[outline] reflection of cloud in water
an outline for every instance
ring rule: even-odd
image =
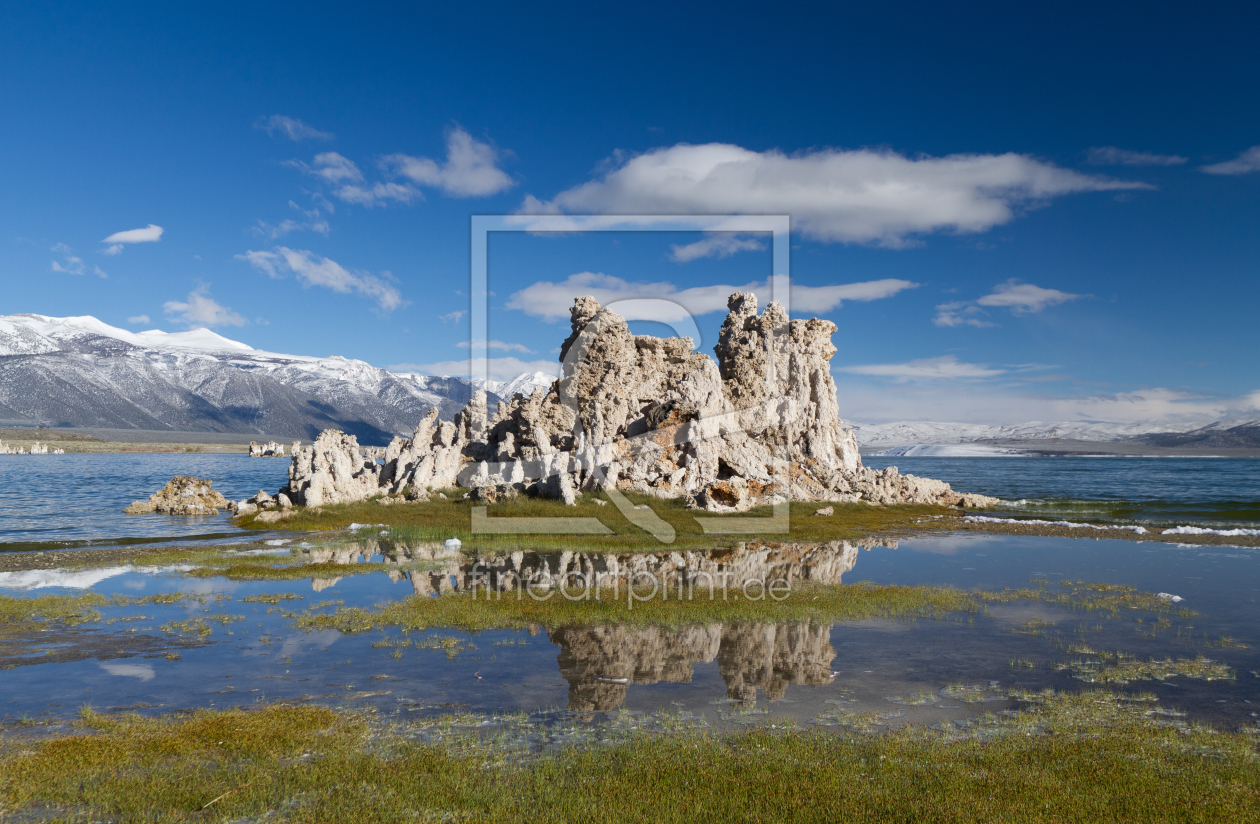
[[[0,587],[20,591],[51,587],[87,589],[104,580],[135,571],[131,565],[88,570],[33,570],[9,572],[0,572]]]
[[[290,635],[285,638],[280,650],[280,656],[290,655],[306,650],[313,645],[317,650],[329,647],[343,635],[338,630],[322,630],[320,631]]]
[[[155,670],[151,664],[131,664],[112,662],[98,662],[102,669],[112,675],[138,678],[142,681],[148,681],[155,677]]]
[[[922,538],[901,539],[901,548],[916,552],[949,555],[957,554],[961,550],[977,548],[983,544],[998,542],[1009,541],[1009,536],[972,534]]]
[[[174,591],[195,595],[218,593],[231,593],[240,588],[240,584],[226,579],[216,578],[212,579],[183,579],[174,584]]]

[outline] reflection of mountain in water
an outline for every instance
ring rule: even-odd
[[[759,687],[767,698],[783,698],[789,684],[815,685],[829,683],[835,651],[830,644],[830,626],[808,623],[745,623],[696,625],[679,629],[656,627],[632,628],[617,626],[572,627],[549,630],[550,639],[562,648],[557,659],[561,674],[570,685],[569,708],[575,712],[608,711],[624,703],[629,684],[690,683],[695,663],[716,660],[730,699],[755,701]]]

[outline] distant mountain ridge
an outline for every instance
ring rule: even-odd
[[[310,439],[323,428],[335,427],[354,434],[367,443],[385,443],[395,434],[410,433],[419,419],[435,406],[443,418],[452,418],[478,388],[464,378],[393,373],[360,361],[337,356],[322,358],[264,352],[203,329],[169,334],[158,330],[136,333],[110,326],[91,316],[60,318],[31,314],[0,316],[0,421],[13,424],[262,434]],[[522,376],[500,386],[485,386],[497,402],[497,390],[514,385],[527,390],[532,376]]]
[[[872,425],[851,423],[862,449],[888,449],[900,447],[935,446],[1010,441],[1070,440],[1109,443],[1129,442],[1161,447],[1190,446],[1213,448],[1260,448],[1260,420],[1204,422],[1181,424],[1155,423],[1121,424],[1101,422],[1032,422],[1020,425],[994,425],[942,422],[907,421]],[[920,449],[916,454],[930,454]]]

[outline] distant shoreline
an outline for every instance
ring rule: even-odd
[[[162,453],[185,454],[247,454],[251,441],[263,444],[271,440],[283,444],[287,449],[295,439],[291,436],[239,433],[197,432],[94,428],[0,428],[0,440],[9,445],[28,449],[35,441],[73,453],[130,453],[147,454]]]
[[[1161,447],[1129,442],[1105,442],[1059,439],[996,439],[971,442],[933,445],[962,447],[973,446],[1015,450],[1026,454],[1016,455],[993,455],[994,460],[1006,457],[1123,457],[1146,458],[1156,457],[1247,458],[1260,458],[1260,448],[1218,448],[1194,446]],[[903,446],[924,446],[928,444],[881,444],[877,446],[861,446],[860,451],[863,458],[879,457],[881,452]],[[886,457],[893,458],[930,459],[950,456],[909,455]]]

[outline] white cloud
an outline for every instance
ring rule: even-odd
[[[1209,421],[1260,417],[1260,390],[1245,396],[1227,398],[1211,397],[1185,391],[1158,387],[1122,392],[1073,395],[1051,395],[998,384],[988,386],[971,380],[957,384],[946,382],[889,382],[840,377],[837,381],[841,417],[871,423],[905,420],[927,420],[993,424],[1023,424],[1035,421],[1049,422],[1160,423],[1192,425]]]
[[[633,156],[598,178],[565,191],[547,203],[528,196],[521,209],[526,213],[695,214],[791,214],[795,227],[807,237],[821,241],[870,243],[897,248],[912,242],[915,235],[936,232],[976,233],[1013,221],[1019,208],[1036,206],[1054,197],[1078,192],[1152,188],[1147,184],[1088,175],[1015,153],[907,157],[889,150],[822,150],[789,155],[775,149],[759,153],[731,144],[676,145]]]
[[[202,284],[189,294],[186,302],[174,301],[165,302],[163,307],[166,314],[170,315],[173,320],[184,323],[191,327],[242,326],[246,324],[245,318],[230,309],[219,304],[209,296],[209,285]]]
[[[336,136],[331,133],[319,130],[297,119],[277,114],[260,118],[255,122],[254,127],[265,131],[271,136],[278,132],[296,142],[306,139],[331,140]]]
[[[490,340],[485,342],[486,348],[490,350],[509,351],[515,351],[527,354],[534,354],[534,351],[521,344],[517,343],[504,342],[496,340]],[[468,341],[459,341],[455,345],[460,348],[472,348],[472,343]]]
[[[761,306],[768,303],[771,296],[770,281],[758,281],[740,286],[718,285],[680,289],[670,282],[631,282],[601,273],[584,272],[571,275],[559,284],[541,280],[515,293],[508,299],[507,307],[549,321],[567,319],[575,296],[591,295],[604,305],[620,300],[639,298],[660,298],[677,305],[677,312],[662,305],[659,318],[644,317],[639,319],[675,320],[684,314],[699,315],[726,310],[728,297],[736,291],[756,293]],[[790,291],[791,311],[807,313],[829,312],[839,307],[844,300],[867,301],[890,297],[905,289],[916,288],[919,284],[897,279],[882,280],[816,287],[793,284]],[[774,292],[781,300],[786,286],[785,279],[776,275]]]
[[[943,356],[934,358],[913,360],[906,363],[859,365],[843,367],[837,367],[834,371],[852,374],[893,378],[900,381],[921,379],[940,380],[987,378],[1004,374],[1007,370],[958,361],[955,356]]]
[[[82,259],[76,256],[70,255],[66,255],[64,265],[56,261],[51,262],[51,271],[76,275],[83,275],[85,272],[85,265]]]
[[[1039,312],[1044,308],[1080,298],[1081,295],[1069,293],[1054,289],[1044,288],[1012,279],[995,287],[993,293],[982,297],[976,302],[981,305],[1007,308],[1018,314]]]
[[[295,231],[312,231],[328,237],[331,228],[327,220],[318,218],[319,210],[312,210],[317,219],[306,222],[286,219],[277,224],[269,224],[259,219],[252,231],[255,236],[267,238],[273,240]]]
[[[338,184],[350,181],[363,181],[363,174],[354,162],[335,151],[331,151],[316,154],[312,166],[298,160],[290,160],[285,164],[299,169],[330,184]]]
[[[393,182],[378,182],[370,186],[355,184],[349,184],[342,186],[334,191],[334,195],[344,201],[371,207],[387,200],[392,200],[402,203],[408,203],[416,199],[423,199],[423,194],[416,188],[409,184],[400,184]]]
[[[148,324],[152,322],[148,315],[143,314],[127,318],[127,322],[134,325],[141,324]]]
[[[94,264],[93,269],[95,274],[101,278],[108,278],[107,273],[102,270],[99,266],[95,265]]]
[[[959,301],[937,305],[937,314],[933,320],[934,325],[948,327],[968,325],[980,328],[991,327],[996,324],[983,319],[984,311],[971,302]]]
[[[766,248],[763,242],[755,238],[744,238],[732,233],[714,233],[697,242],[685,245],[671,245],[671,260],[681,263],[708,257],[725,258],[742,251],[758,251]]]
[[[390,371],[401,372],[415,372],[423,374],[467,377],[471,374],[475,378],[485,377],[488,369],[490,380],[510,380],[523,373],[542,372],[560,377],[560,363],[555,360],[543,360],[525,361],[511,356],[479,359],[472,363],[472,370],[470,374],[470,359],[444,361],[424,364],[398,364],[387,367]]]
[[[1260,144],[1250,148],[1241,153],[1233,160],[1201,167],[1201,171],[1211,174],[1220,175],[1240,175],[1260,171]]]
[[[492,195],[512,188],[516,183],[508,174],[499,168],[500,154],[492,145],[478,141],[461,128],[455,127],[447,133],[447,160],[442,165],[429,158],[409,156],[401,153],[389,155],[382,159],[382,167],[417,184],[436,188],[453,197],[476,197]]]
[[[117,255],[122,251],[125,245],[130,244],[153,242],[159,241],[164,232],[164,228],[150,223],[146,228],[128,230],[117,232],[105,238],[102,242],[111,245],[102,251],[107,255]]]
[[[376,301],[383,311],[391,311],[402,305],[403,301],[399,290],[381,278],[364,272],[352,273],[331,259],[319,256],[308,250],[295,250],[281,246],[269,251],[249,251],[235,258],[249,262],[255,268],[273,278],[279,279],[290,273],[306,286],[320,286],[342,293],[357,292]]]
[[[1188,162],[1188,158],[1183,156],[1158,154],[1150,152],[1125,150],[1115,147],[1108,146],[1104,147],[1091,147],[1087,152],[1087,161],[1094,165],[1160,166],[1182,165]]]
[[[464,310],[456,310],[449,313],[439,316],[439,318],[443,323],[452,322],[458,323],[467,312]]]
[[[993,292],[974,301],[957,301],[936,305],[937,313],[933,320],[934,325],[945,327],[971,326],[980,328],[996,325],[985,319],[987,315],[981,307],[1005,308],[1016,314],[1027,314],[1039,312],[1046,308],[1083,297],[1082,295],[1064,292],[1056,289],[1045,288],[1011,279],[994,287]]]

